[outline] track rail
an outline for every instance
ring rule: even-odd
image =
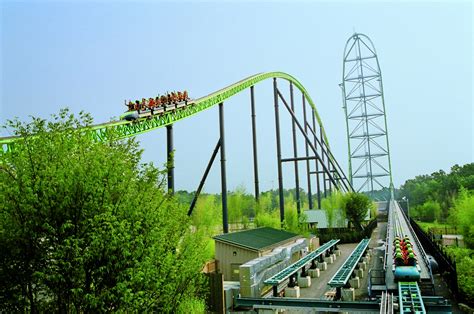
[[[342,287],[346,285],[349,279],[355,268],[358,264],[363,255],[367,249],[368,245],[369,245],[370,239],[363,239],[354,250],[344,263],[333,276],[328,283],[329,286],[334,287]]]
[[[380,314],[394,314],[394,305],[393,294],[389,292],[382,292],[381,300],[380,305]]]
[[[141,134],[166,126],[199,113],[220,103],[262,81],[273,78],[278,78],[286,80],[293,83],[303,94],[309,105],[313,108],[315,117],[322,128],[323,137],[326,144],[329,143],[320,117],[318,113],[314,102],[305,88],[295,77],[283,72],[269,72],[265,73],[260,73],[246,78],[208,95],[190,102],[191,105],[169,112],[159,115],[154,115],[151,119],[143,118],[135,122],[125,121],[113,121],[92,126],[90,128],[93,137],[99,140],[106,140],[110,130],[114,130],[122,138],[132,137]],[[2,147],[0,153],[7,152],[12,149],[13,144],[22,138],[17,136],[0,138],[0,143]]]
[[[420,290],[416,282],[399,282],[399,296],[400,310],[400,314],[406,313],[425,314],[426,312],[422,298]]]
[[[276,286],[294,274],[299,270],[310,263],[318,257],[337,244],[341,240],[337,239],[333,239],[328,242],[324,244],[314,251],[307,254],[307,255],[291,265],[287,267],[278,273],[274,275],[270,278],[264,281],[265,284]]]

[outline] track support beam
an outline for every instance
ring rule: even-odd
[[[192,213],[205,182],[212,166],[219,150],[220,148],[220,138],[217,142],[216,146],[206,168],[206,169],[194,196],[193,200],[190,206],[190,208],[188,212],[189,217]]]
[[[166,126],[167,134],[167,177],[168,193],[173,194],[174,194],[175,189],[174,182],[174,160],[173,131],[173,125],[171,124]]]
[[[297,160],[294,161],[295,183],[296,192],[295,190],[296,197],[297,211],[298,216],[300,215],[301,209],[300,191],[299,178],[299,171],[298,164]],[[296,137],[296,128],[295,121],[296,120],[292,119],[292,133],[293,147],[294,159],[298,158],[297,144]],[[293,84],[294,83],[290,82],[290,106],[292,111],[294,112],[294,101],[293,88]]]
[[[227,196],[226,172],[226,164],[225,143],[225,139],[224,116],[224,109],[222,101],[219,105],[219,115],[220,137],[220,146],[221,168],[221,195],[222,203],[223,225],[223,232],[228,233],[228,219]]]
[[[279,199],[280,217],[281,225],[283,228],[284,216],[284,204],[283,183],[283,179],[281,155],[281,148],[280,129],[279,114],[278,93],[277,82],[276,78],[273,78],[274,100],[275,117],[276,133],[277,158],[278,175],[279,195]]]
[[[252,131],[253,153],[254,172],[255,190],[255,198],[258,203],[259,197],[259,186],[258,165],[257,143],[256,126],[255,101],[254,94],[254,86],[250,86],[251,102],[251,109]]]
[[[309,209],[313,209],[312,189],[311,182],[311,176],[310,163],[308,158],[306,161],[307,184],[308,186],[308,195]],[[306,106],[304,94],[302,94],[302,105],[303,109],[304,125],[304,132],[307,133],[307,121]],[[309,151],[308,144],[305,140],[305,153],[307,159],[309,156]]]

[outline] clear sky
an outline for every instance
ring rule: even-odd
[[[85,2],[1,1],[1,100],[0,123],[16,116],[26,121],[29,115],[47,117],[67,105],[74,113],[83,110],[92,113],[97,123],[106,122],[124,112],[123,100],[148,97],[171,90],[188,89],[191,97],[200,97],[255,73],[270,71],[283,71],[295,76],[307,89],[316,103],[327,132],[334,155],[347,170],[347,149],[345,121],[339,84],[342,78],[342,58],[345,42],[354,31],[368,35],[376,47],[382,71],[391,148],[394,182],[397,187],[409,178],[473,161],[473,6],[470,1],[420,2],[336,2],[332,1],[322,2],[219,2]],[[218,137],[217,107],[175,124],[176,172],[176,189],[195,190]],[[226,103],[226,127],[228,186],[230,190],[241,184],[252,192],[251,134],[249,93],[245,92]],[[277,187],[274,123],[270,81],[256,85],[258,135],[261,190]],[[143,159],[162,166],[166,156],[165,129],[138,136],[145,153]],[[205,189],[210,192],[220,192],[219,167],[215,164]],[[291,154],[290,123],[283,125],[284,157]],[[285,188],[293,187],[292,166],[285,165]],[[282,82],[281,89],[288,89]]]

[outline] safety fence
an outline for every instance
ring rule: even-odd
[[[457,268],[455,259],[450,256],[441,244],[436,241],[417,224],[414,220],[410,218],[411,225],[419,239],[425,250],[427,252],[436,260],[439,266],[439,269],[443,271],[443,276],[448,286],[456,300],[460,302],[470,303],[467,297],[465,292],[459,289]]]

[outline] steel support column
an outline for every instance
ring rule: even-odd
[[[316,134],[312,128],[308,125],[307,126],[307,127],[310,132],[313,136],[315,141],[319,144],[316,144],[325,148],[322,152],[322,153],[326,155],[330,161],[332,166],[331,173],[335,172],[338,173],[338,177],[335,180],[341,180],[343,184],[346,191],[352,191],[353,189],[352,185],[350,183],[344,173],[341,167],[330,150],[327,144],[324,142],[319,141]],[[337,186],[336,181],[335,181],[333,185]],[[339,176],[342,172],[343,177]],[[318,172],[322,174],[323,172],[319,171]],[[312,174],[317,172],[311,172]]]
[[[254,92],[254,86],[250,86],[251,102],[251,113],[252,129],[253,151],[254,174],[255,188],[255,198],[258,202],[259,198],[259,183],[258,168],[257,147],[256,125],[255,103]]]
[[[322,152],[324,149],[323,145],[324,146],[326,146],[323,135],[323,130],[321,125],[320,127],[320,136],[322,145],[321,146]],[[330,158],[329,154],[325,154],[327,155],[327,164],[329,171],[333,170],[330,168],[332,167]],[[328,180],[328,186],[329,192],[331,195],[332,191],[332,185],[330,180]],[[324,160],[324,154],[322,154],[323,156],[323,162]],[[325,176],[325,174],[322,175]],[[325,195],[326,197],[326,192]]]
[[[190,216],[191,215],[196,204],[199,196],[206,180],[212,166],[219,150],[220,148],[220,138],[217,142],[216,146],[210,159],[207,166],[203,176],[197,189],[188,212],[188,216]]]
[[[299,176],[298,161],[296,160],[294,162],[295,178],[295,182],[296,192],[295,190],[296,197],[297,211],[299,217],[301,210],[300,192],[299,189]],[[296,133],[296,128],[295,121],[296,120],[292,119],[292,132],[293,148],[294,158],[296,159],[298,154],[297,148]],[[290,106],[292,111],[294,112],[294,104],[293,85],[291,81],[290,84]]]
[[[325,139],[321,138],[320,148],[322,153],[321,156],[322,160],[322,164],[325,164],[325,157],[323,144]],[[325,197],[327,197],[327,187],[326,182],[327,180],[326,175],[327,174],[323,173],[323,186],[324,192],[323,190],[324,196]],[[317,132],[316,125],[313,124],[313,128],[315,131],[316,134]],[[317,145],[317,142],[314,143]],[[316,136],[315,138],[315,142],[316,140]],[[313,121],[314,123],[314,120]],[[321,134],[320,135],[321,137]]]
[[[316,175],[317,195],[318,209],[321,209],[321,189],[320,178],[319,174]],[[316,123],[315,120],[315,113],[313,108],[312,110],[312,125],[314,130],[315,128]],[[314,146],[317,151],[318,144],[317,146],[317,143],[316,134],[313,134],[314,140]],[[318,174],[319,170],[318,160],[315,160],[315,163],[316,171]]]
[[[228,234],[228,219],[227,196],[226,173],[226,166],[225,143],[224,120],[224,111],[223,104],[222,101],[219,105],[219,115],[220,137],[220,146],[221,168],[221,193],[222,205],[223,227],[223,232]]]
[[[277,82],[276,78],[273,79],[274,99],[275,119],[276,131],[276,135],[277,157],[278,179],[279,193],[279,199],[280,217],[281,225],[283,228],[284,214],[284,205],[283,182],[282,166],[281,155],[281,146],[280,131],[279,112],[278,95]]]
[[[296,116],[281,94],[277,88],[277,93],[286,108],[292,117],[299,129],[301,133],[308,143],[313,151],[317,159],[321,162],[321,158],[317,152],[313,143],[310,143],[311,140],[309,136],[304,131],[304,129],[298,121]],[[336,187],[337,183],[331,175],[328,167],[323,163],[321,163],[322,167],[326,174],[328,174],[328,179],[334,182],[332,182]],[[302,159],[306,159],[307,158],[301,157]]]
[[[174,155],[173,149],[174,151],[173,140],[173,125],[171,124],[166,127],[167,133],[167,177],[168,193],[173,194],[175,190],[174,185],[174,158],[173,153]]]
[[[307,183],[308,187],[308,195],[309,209],[313,209],[312,194],[311,184],[310,165],[309,159],[307,160],[306,161]],[[304,130],[306,134],[307,132],[307,117],[306,110],[305,97],[303,93],[302,94],[302,104],[303,108],[304,124]],[[306,157],[309,157],[309,153],[308,144],[306,140],[305,143],[305,151]]]

